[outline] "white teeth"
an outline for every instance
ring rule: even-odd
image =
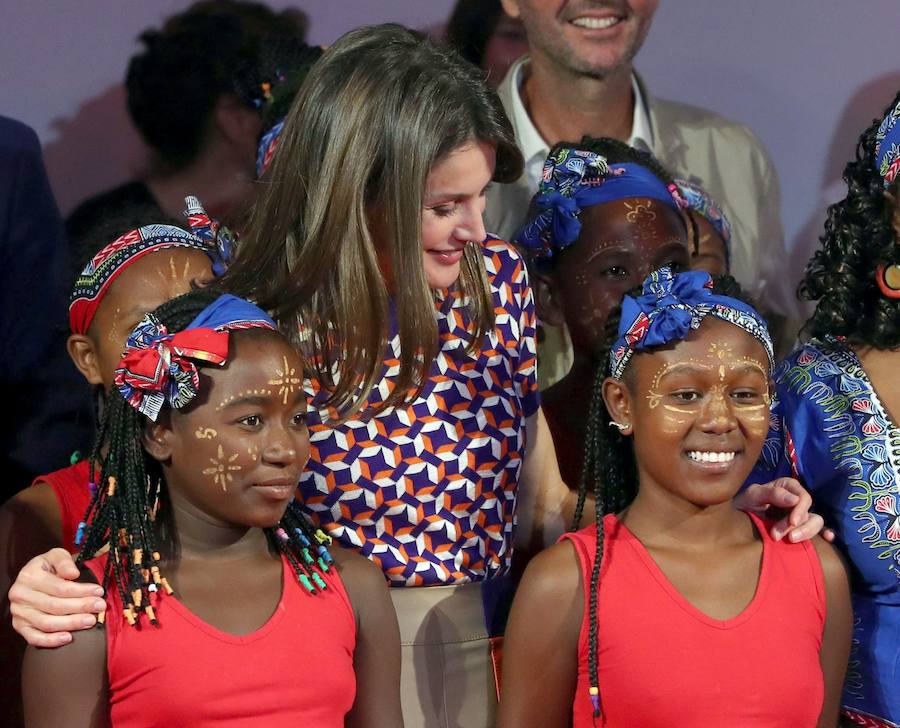
[[[617,17],[606,17],[602,18],[590,17],[579,17],[571,21],[573,25],[588,29],[606,29],[620,22],[621,19]]]
[[[723,463],[732,461],[737,453],[733,452],[694,451],[693,451],[687,453],[690,459],[697,462],[712,463]]]

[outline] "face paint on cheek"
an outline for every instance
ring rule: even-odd
[[[253,460],[258,459],[259,453],[259,449],[256,445],[252,445],[247,448],[247,452],[248,456]]]
[[[211,466],[202,471],[204,476],[211,476],[214,484],[221,487],[223,492],[227,491],[227,484],[233,481],[233,473],[238,472],[243,468],[233,463],[239,456],[237,452],[226,457],[224,453],[221,443],[217,449],[217,458],[209,458]]]
[[[287,405],[289,401],[290,396],[296,392],[302,380],[296,374],[296,369],[290,366],[286,354],[283,358],[283,365],[282,369],[276,369],[276,377],[268,382],[269,385],[278,387],[278,393],[282,398],[283,404]]]
[[[111,342],[115,342],[119,341],[119,334],[118,327],[121,311],[121,307],[116,307],[107,337],[107,340]]]

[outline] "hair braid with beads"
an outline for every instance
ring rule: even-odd
[[[611,376],[609,357],[605,357],[597,369],[589,406],[584,448],[584,459],[578,498],[572,525],[572,531],[578,530],[588,492],[592,493],[595,499],[595,514],[597,533],[595,552],[589,586],[589,608],[588,665],[590,692],[595,718],[601,715],[598,670],[598,612],[599,582],[604,546],[603,516],[619,512],[628,506],[637,494],[638,472],[632,441],[611,424],[612,420],[602,396],[602,386],[605,379]],[[732,277],[726,275],[714,279],[713,292],[753,305]],[[605,351],[611,350],[618,337],[618,330],[621,317],[621,306],[616,306],[608,317],[604,334]],[[631,290],[628,295],[635,297],[642,295],[642,287]],[[628,367],[622,376],[626,384],[631,384]]]
[[[118,590],[127,621],[134,627],[143,612],[152,624],[156,620],[149,595],[163,588],[170,595],[173,591],[160,570],[163,552],[169,558],[174,556],[175,545],[170,520],[166,513],[166,489],[160,464],[143,450],[142,440],[147,419],[124,400],[119,390],[113,386],[107,394],[105,411],[100,423],[90,459],[91,502],[76,534],[76,543],[81,549],[76,559],[79,565],[108,550],[102,586]],[[271,549],[284,555],[304,588],[312,594],[327,587],[319,572],[328,572],[333,561],[326,547],[332,540],[309,521],[296,503],[292,502],[276,526],[264,529]],[[201,289],[185,294],[162,305],[152,313],[172,334],[182,330],[221,294],[208,289]],[[250,331],[232,332],[243,336]]]

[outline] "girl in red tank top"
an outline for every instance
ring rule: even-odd
[[[91,458],[91,482],[100,483],[75,537],[85,578],[105,587],[107,607],[100,620],[106,628],[79,633],[72,643],[56,650],[29,649],[22,674],[26,724],[36,726],[205,726],[307,725],[314,726],[402,726],[399,703],[399,632],[381,572],[361,555],[330,550],[330,539],[310,523],[293,500],[299,475],[310,453],[301,359],[264,311],[241,299],[203,288],[162,305],[136,326],[119,363]]]
[[[577,523],[589,489],[594,499],[598,524],[566,535],[529,565],[515,599],[506,634],[499,726],[504,727],[603,726],[610,728],[808,727],[837,725],[840,691],[849,651],[851,617],[846,573],[831,547],[820,540],[795,545],[773,540],[765,521],[732,509],[731,500],[743,484],[761,451],[769,423],[769,380],[772,369],[771,342],[761,317],[741,299],[732,278],[713,281],[703,272],[675,274],[665,268],[650,274],[639,296],[626,296],[608,362],[599,366],[591,410]]]

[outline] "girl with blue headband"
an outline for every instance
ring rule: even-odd
[[[836,543],[853,569],[854,644],[842,703],[846,716],[856,724],[879,728],[900,726],[900,405],[900,211],[897,174],[900,169],[900,93],[886,110],[860,137],[855,158],[845,166],[846,197],[830,207],[820,248],[810,260],[800,288],[801,296],[816,302],[815,312],[804,328],[809,339],[780,365],[775,376],[777,397],[771,430],[755,480],[763,480],[780,475],[796,476],[812,493],[816,506],[836,532]]]
[[[76,535],[77,563],[85,566],[83,580],[105,587],[107,608],[100,615],[101,629],[80,633],[70,644],[57,650],[28,650],[23,671],[24,718],[29,726],[223,725],[402,726],[399,703],[399,639],[396,620],[379,570],[359,555],[331,547],[331,539],[314,527],[293,500],[299,476],[309,454],[306,396],[295,373],[303,370],[299,355],[264,311],[244,300],[205,289],[177,297],[146,316],[133,331],[118,365],[90,462],[92,500]]]
[[[837,726],[840,691],[850,645],[851,616],[846,573],[833,549],[820,539],[797,545],[771,539],[766,521],[734,510],[731,503],[760,454],[769,421],[769,384],[773,352],[765,323],[753,308],[735,296],[738,288],[729,277],[714,283],[705,272],[674,273],[665,268],[651,274],[639,294],[625,297],[607,360],[597,377],[591,409],[586,470],[580,505],[590,490],[595,498],[596,524],[566,535],[529,565],[515,599],[507,630],[499,727],[575,726],[707,728],[711,726]],[[534,681],[533,665],[542,665],[542,679]]]

